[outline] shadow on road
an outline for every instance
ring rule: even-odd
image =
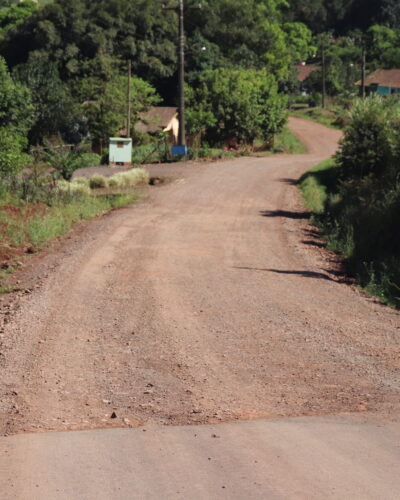
[[[326,248],[327,244],[326,242],[311,240],[303,240],[302,243],[306,245],[313,246],[320,248]]]
[[[264,217],[272,217],[270,218],[279,217],[293,219],[308,219],[312,213],[308,212],[296,212],[281,210],[267,210],[265,211],[260,211],[260,215]]]
[[[293,270],[284,270],[264,268],[258,268],[242,266],[234,266],[235,269],[256,271],[269,272],[278,274],[299,276],[307,278],[322,279],[339,283],[352,284],[353,282],[346,274],[340,271],[333,270],[329,269],[323,269],[327,274],[320,272]],[[334,276],[338,279],[333,279],[330,275]]]
[[[298,179],[288,178],[279,178],[281,179],[277,179],[277,181],[283,183],[294,186],[298,185]]]

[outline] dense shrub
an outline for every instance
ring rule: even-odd
[[[336,160],[339,172],[335,192],[328,198],[324,219],[324,224],[333,248],[346,256],[351,269],[358,277],[362,285],[392,302],[400,306],[400,234],[398,228],[398,222],[400,215],[400,104],[399,100],[374,97],[363,101],[358,101],[350,114],[344,137]]]
[[[279,92],[278,84],[274,76],[265,72],[241,69],[228,69],[224,68],[200,72],[188,92],[188,101],[190,105],[187,112],[188,131],[192,134],[202,134],[211,146],[232,142],[252,144],[256,137],[269,138],[281,130],[286,120],[285,108],[287,103],[287,97]]]
[[[366,176],[371,175],[378,177],[388,173],[388,169],[397,159],[397,151],[400,146],[400,105],[397,100],[378,97],[375,96],[365,100],[358,100],[350,113],[348,123],[339,153],[338,160],[342,168],[343,179],[360,179]]]

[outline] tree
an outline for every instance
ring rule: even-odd
[[[110,80],[105,82],[94,77],[82,80],[79,83],[80,87],[79,94],[87,97],[82,101],[83,113],[87,119],[89,132],[94,142],[101,145],[111,136],[117,135],[119,130],[125,126],[127,115],[127,95],[128,81],[127,77],[117,74]],[[132,98],[131,113],[131,123],[135,123],[138,119],[139,113],[146,110],[159,102],[159,98],[155,90],[150,84],[139,78],[133,77],[131,83],[131,94]]]
[[[21,84],[14,81],[9,72],[4,59],[0,56],[0,123],[2,128],[7,128],[14,131],[22,136],[26,136],[33,122],[34,110],[32,103],[30,91]]]
[[[368,58],[370,62],[371,69],[384,68],[388,69],[393,68],[400,67],[400,50],[399,46],[400,38],[400,32],[385,26],[375,25],[369,28],[366,35]]]
[[[19,81],[24,83],[30,89],[35,107],[35,121],[29,134],[31,143],[36,144],[41,143],[45,137],[58,134],[63,128],[71,117],[72,104],[67,88],[62,82],[56,65],[53,61],[49,60],[47,54],[40,52],[33,52],[26,63],[17,67],[14,72]]]
[[[278,85],[274,77],[261,71],[238,69],[218,69],[203,72],[199,74],[195,86],[189,89],[188,96],[189,105],[187,114],[189,133],[199,132],[204,134],[206,140],[213,144],[223,143],[235,139],[239,142],[248,144],[253,142],[256,137],[269,138],[281,129],[286,119],[285,109],[286,103],[286,97],[278,93]]]
[[[33,116],[34,108],[31,102],[31,96],[29,90],[18,83],[14,82],[9,72],[4,59],[0,57],[0,165],[0,176],[4,177],[20,170],[26,162],[26,156],[23,151],[27,145],[26,136],[33,121]]]
[[[29,156],[23,152],[27,145],[27,139],[12,129],[8,129],[4,127],[0,127],[0,180],[5,177],[9,177],[14,175],[22,170],[29,160]]]
[[[37,7],[37,4],[29,0],[27,0],[16,4],[12,4],[5,6],[0,6],[0,31],[11,28],[22,22],[27,18],[30,17]]]

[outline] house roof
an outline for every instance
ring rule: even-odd
[[[297,75],[299,82],[303,82],[311,73],[321,68],[319,67],[321,66],[315,65],[310,64],[308,65],[299,64],[294,66],[297,71]]]
[[[385,87],[400,88],[400,69],[396,69],[384,70],[380,69],[375,71],[366,77],[365,84],[367,86],[374,84],[378,84]],[[360,79],[356,84],[356,85],[360,86],[362,83]]]
[[[173,107],[153,107],[148,111],[140,115],[140,121],[135,125],[135,129],[140,132],[145,133],[153,133],[164,130],[177,115],[177,108]]]

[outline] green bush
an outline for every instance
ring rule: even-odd
[[[400,106],[397,100],[373,96],[365,100],[358,100],[349,115],[349,123],[345,130],[345,135],[341,145],[338,157],[344,179],[359,179],[369,175],[379,177],[388,173],[388,167],[398,160],[396,151],[399,147],[400,137]]]
[[[27,141],[24,137],[3,127],[0,127],[0,177],[4,178],[14,176],[20,172],[26,166],[30,159],[29,155],[23,153],[23,149],[26,145]]]
[[[214,70],[207,70],[199,72],[191,87],[187,89],[188,100],[187,121],[189,134],[202,134],[209,144],[216,146],[225,144],[235,138],[238,143],[252,144],[256,137],[268,137],[272,136],[281,130],[287,119],[286,111],[287,97],[279,92],[278,83],[275,77],[270,73],[252,70],[219,68]]]
[[[97,166],[101,165],[101,156],[97,154],[93,153],[82,153],[81,156],[81,162],[82,168],[87,167]]]
[[[327,168],[315,169],[304,176],[301,185],[303,193],[308,200],[308,206],[317,214],[323,212],[317,219],[324,230],[330,248],[342,254],[346,259],[349,270],[358,278],[359,282],[368,292],[377,295],[392,304],[400,306],[400,234],[398,228],[400,212],[400,101],[389,98],[372,97],[365,100],[358,100],[349,115],[342,143],[334,165],[325,164]]]
[[[132,151],[132,163],[140,164],[153,163],[162,163],[170,161],[172,157],[171,158],[170,146],[164,141],[155,142],[134,147]]]
[[[104,188],[108,187],[108,180],[106,177],[99,175],[93,175],[89,180],[89,185],[91,189],[97,189]]]

